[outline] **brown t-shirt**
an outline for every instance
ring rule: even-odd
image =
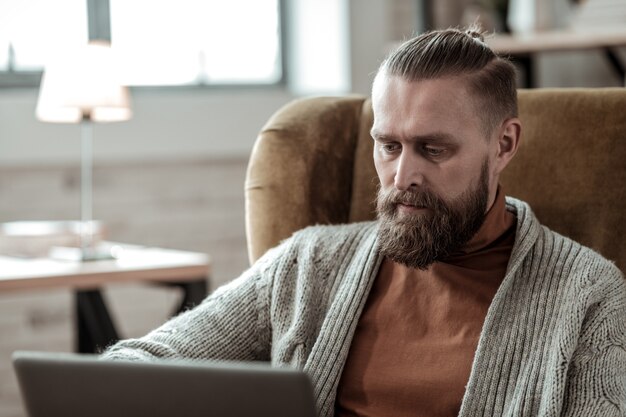
[[[504,277],[515,236],[515,216],[505,209],[504,193],[499,189],[496,199],[479,231],[462,250],[424,270],[411,269],[386,259],[382,264],[357,327],[338,388],[336,407],[336,416],[408,416],[449,417],[458,415],[483,323],[492,299]]]

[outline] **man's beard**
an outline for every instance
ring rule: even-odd
[[[379,222],[378,236],[381,253],[394,261],[411,268],[425,269],[436,261],[444,259],[464,246],[475,234],[484,222],[488,200],[488,162],[484,161],[478,183],[474,189],[469,189],[449,203],[428,190],[410,191],[399,191],[393,188],[386,192],[379,188],[377,203],[377,210]],[[427,208],[416,213],[398,213],[398,203]]]

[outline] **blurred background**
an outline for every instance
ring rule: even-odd
[[[108,240],[206,253],[212,258],[211,289],[235,278],[248,266],[244,225],[244,181],[247,161],[258,131],[277,108],[298,97],[317,95],[369,94],[370,84],[380,62],[396,44],[426,30],[477,22],[492,33],[515,35],[514,44],[542,32],[558,43],[567,33],[576,32],[577,45],[520,54],[520,84],[532,70],[532,87],[624,87],[623,64],[626,60],[626,8],[623,0],[228,0],[0,0],[0,223],[27,220],[70,220],[80,218],[80,125],[45,123],[35,117],[43,68],[51,60],[58,59],[64,49],[96,40],[108,41],[118,60],[121,81],[129,87],[133,118],[119,123],[95,123],[94,128],[93,215],[104,224]],[[0,292],[0,416],[24,416],[10,362],[11,352],[18,349],[72,351],[74,345],[72,295],[70,290]],[[141,335],[166,320],[181,294],[172,289],[138,284],[111,285],[103,289],[116,324],[124,337]],[[593,36],[601,36],[610,47],[584,44]]]

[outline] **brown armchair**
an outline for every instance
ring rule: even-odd
[[[626,244],[624,239],[626,216],[626,88],[604,89],[543,89],[519,91],[519,111],[522,122],[522,141],[517,155],[502,174],[501,181],[506,194],[527,201],[542,223],[556,231],[596,250],[625,270],[626,264]],[[352,222],[374,219],[376,188],[378,182],[372,159],[373,143],[369,133],[372,123],[371,102],[361,95],[338,98],[311,98],[294,101],[281,109],[270,119],[262,130],[253,149],[246,178],[246,228],[249,258],[252,262],[295,231],[309,225]]]

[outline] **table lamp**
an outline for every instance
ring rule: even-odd
[[[41,83],[36,111],[37,118],[43,122],[66,123],[81,123],[81,180],[80,192],[81,198],[80,257],[83,261],[96,259],[100,259],[104,256],[99,253],[93,239],[92,198],[92,131],[94,122],[111,122],[128,120],[131,116],[130,101],[127,87],[121,85],[118,79],[113,55],[109,43],[98,41],[61,54],[53,61],[46,65]]]

